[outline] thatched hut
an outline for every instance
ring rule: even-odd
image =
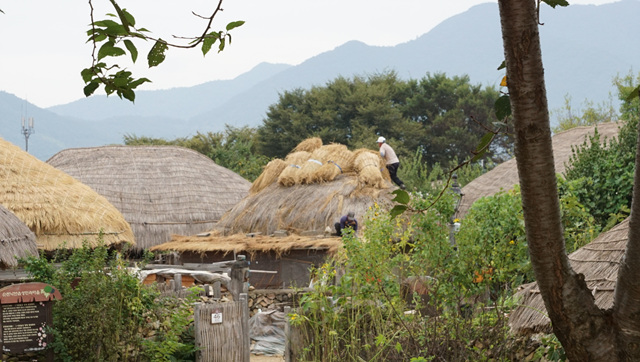
[[[174,236],[171,242],[154,247],[153,251],[174,251],[180,253],[182,262],[210,262],[232,260],[238,254],[247,255],[252,262],[251,267],[266,273],[251,273],[251,284],[257,287],[303,286],[309,282],[309,270],[311,266],[319,266],[327,257],[341,246],[341,238],[328,235],[334,231],[334,224],[346,213],[352,210],[360,221],[370,208],[376,204],[383,209],[390,209],[393,203],[392,186],[387,176],[380,172],[381,157],[375,152],[360,152],[368,165],[355,165],[354,153],[342,145],[334,144],[323,146],[315,140],[305,140],[287,156],[284,163],[276,162],[267,167],[255,183],[251,193],[224,214],[212,232],[198,236]],[[313,155],[324,164],[331,164],[329,169],[318,167],[310,171],[304,182],[299,182],[298,167],[290,167],[306,162]],[[362,169],[367,173],[366,182],[362,180]]]
[[[490,171],[480,176],[469,183],[462,188],[463,196],[456,217],[460,218],[464,217],[473,203],[480,198],[493,195],[502,190],[506,191],[510,190],[513,186],[519,183],[519,178],[517,170],[516,159],[514,158],[497,166]],[[552,139],[552,144],[554,155],[554,164],[556,173],[564,173],[568,162],[572,154],[572,148],[581,145],[588,140],[588,136],[593,135],[596,129],[600,135],[600,140],[609,139],[617,136],[621,124],[614,122],[610,122],[591,126],[576,127],[566,131],[554,135]]]
[[[223,237],[218,231],[190,236],[174,236],[171,242],[153,247],[149,250],[156,252],[168,251],[180,253],[182,263],[210,263],[236,259],[236,255],[246,255],[251,262],[250,284],[256,288],[305,287],[309,284],[309,272],[310,266],[318,266],[323,262],[327,254],[333,254],[342,244],[340,238],[327,236],[308,236],[292,235],[274,236],[237,234]]]
[[[140,250],[169,241],[172,234],[189,235],[211,230],[223,214],[248,194],[251,183],[230,170],[218,165],[209,158],[193,150],[175,146],[106,146],[102,147],[69,149],[59,152],[47,161],[51,165],[75,177],[105,197],[121,212],[132,227],[136,240],[136,249]]]
[[[38,256],[38,250],[36,244],[36,239],[35,235],[19,218],[6,208],[0,205],[0,269],[6,269],[18,266],[18,259],[30,256]]]
[[[0,139],[0,177],[3,181],[0,191],[0,203],[18,217],[35,234],[38,247],[45,250],[51,250],[63,247],[68,248],[77,248],[86,240],[90,245],[96,243],[98,234],[102,232],[104,244],[116,246],[125,243],[134,243],[134,237],[130,226],[119,211],[105,198],[84,184],[65,173],[41,161],[7,141]]]
[[[596,304],[599,308],[607,309],[613,307],[614,291],[619,267],[625,251],[628,238],[629,224],[628,219],[601,235],[588,244],[569,255],[570,264],[576,273],[584,274],[586,284],[594,296]],[[511,313],[509,323],[513,332],[520,334],[536,333],[538,332],[553,333],[543,300],[536,282],[533,282],[520,287],[515,297],[520,298],[520,306]]]

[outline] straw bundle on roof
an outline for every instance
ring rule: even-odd
[[[280,159],[274,159],[267,164],[260,175],[253,183],[249,191],[250,193],[254,194],[259,192],[266,187],[271,184],[277,181],[280,174],[287,166],[286,162]]]
[[[299,151],[303,151],[312,153],[314,151],[322,146],[322,141],[321,139],[317,137],[312,137],[314,138],[309,138],[304,140],[297,145],[294,149],[294,152]]]
[[[311,153],[306,151],[297,151],[293,152],[286,156],[285,161],[287,165],[282,171],[278,177],[278,184],[283,186],[288,187],[295,185],[298,178],[298,174],[300,169],[305,162],[311,157]]]
[[[317,169],[312,176],[312,183],[321,182],[332,181],[339,175],[353,170],[354,153],[347,149],[346,145],[338,144],[332,144],[322,147],[326,148],[327,154],[325,157],[324,165]]]
[[[312,152],[310,158],[303,165],[298,173],[298,177],[296,181],[297,184],[309,184],[314,182],[314,177],[313,177],[317,170],[321,168],[323,164],[327,162],[328,158],[333,150],[338,146],[343,146],[346,150],[346,146],[342,145],[330,144],[332,145],[326,145],[316,149]]]
[[[215,227],[227,234],[258,232],[268,235],[278,230],[286,230],[298,234],[303,231],[314,230],[323,230],[328,226],[332,228],[335,222],[349,211],[354,211],[358,219],[376,202],[384,209],[389,209],[394,205],[391,200],[394,196],[390,194],[389,190],[371,187],[361,187],[356,175],[340,175],[332,182],[304,185],[297,185],[285,188],[275,184],[269,186],[259,193],[248,196],[226,213]]]
[[[70,248],[80,247],[85,240],[92,244],[97,241],[97,235],[103,231],[105,245],[115,245],[127,242],[134,243],[134,237],[130,226],[121,213],[105,198],[67,174],[37,159],[7,141],[0,139],[0,177],[3,181],[0,188],[0,203],[12,212],[35,233],[39,247],[49,251],[62,246]]]
[[[627,245],[629,228],[629,218],[610,230],[600,235],[590,243],[570,254],[569,259],[573,270],[584,275],[584,280],[594,296],[596,305],[602,309],[608,309],[613,307],[615,289],[618,271]],[[515,296],[521,298],[519,305],[510,315],[509,323],[512,331],[523,334],[541,332],[552,333],[552,328],[537,283],[534,282],[521,286]]]
[[[35,235],[19,218],[6,208],[0,205],[0,268],[4,269],[18,266],[18,259],[30,256],[38,257],[38,250],[36,244],[36,239]]]
[[[514,158],[499,165],[492,170],[480,176],[462,188],[463,195],[456,218],[460,218],[464,217],[473,203],[478,199],[485,196],[490,196],[502,190],[510,190],[514,185],[519,183],[519,179],[515,157]],[[571,148],[580,145],[588,140],[588,136],[594,134],[596,127],[601,137],[601,141],[617,136],[620,124],[616,122],[610,122],[592,126],[576,127],[566,131],[554,135],[552,139],[552,144],[554,156],[554,165],[557,173],[564,173],[572,153]]]
[[[210,230],[225,212],[247,195],[251,184],[239,175],[217,164],[207,157],[190,149],[174,146],[107,146],[103,147],[71,149],[62,151],[52,157],[48,163],[68,173],[90,186],[117,207],[131,225],[137,241],[136,250],[140,250],[169,241],[172,234],[195,234]]]
[[[207,237],[191,236],[174,236],[171,241],[151,248],[151,251],[161,251],[194,252],[198,253],[211,252],[234,253],[247,252],[251,255],[258,252],[275,252],[278,256],[293,249],[325,249],[330,253],[337,251],[342,244],[340,237],[324,237],[310,236],[290,235],[283,237],[278,237],[259,235],[248,237],[244,233],[225,236],[213,233]]]
[[[353,166],[358,175],[359,182],[364,185],[380,188],[384,188],[388,185],[383,176],[382,171],[386,168],[383,160],[376,151],[365,149],[360,149],[355,151],[355,154]]]

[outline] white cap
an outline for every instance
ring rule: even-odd
[[[377,141],[377,143],[384,143],[386,140],[384,137],[380,136]]]

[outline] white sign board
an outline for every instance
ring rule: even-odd
[[[221,324],[222,322],[222,314],[220,310],[215,310],[211,315],[211,324]]]

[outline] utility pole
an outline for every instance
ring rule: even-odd
[[[29,118],[22,117],[22,128],[21,133],[24,135],[25,139],[25,151],[28,152],[28,140],[30,135],[34,133],[35,133],[34,125],[34,121],[33,117],[29,117]]]

